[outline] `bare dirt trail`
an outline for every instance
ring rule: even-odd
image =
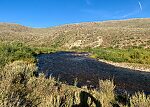
[[[143,91],[147,93],[150,93],[150,72],[141,72],[141,71],[124,68],[119,67],[102,62],[96,60],[88,57],[88,53],[84,53],[66,52],[55,52],[57,53],[47,54],[41,54],[37,56],[38,62],[37,64],[39,71],[38,70],[39,73],[44,72],[45,75],[48,76],[52,75],[53,76],[60,79],[60,81],[65,81],[70,84],[73,84],[74,79],[77,78],[78,80],[78,85],[81,86],[85,85],[92,86],[98,86],[98,80],[101,79],[113,79],[118,89],[124,89],[131,92],[139,91]]]

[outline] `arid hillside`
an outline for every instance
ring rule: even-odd
[[[82,47],[80,48],[91,47],[111,47],[124,48],[132,46],[138,46],[146,48],[150,48],[150,19],[130,19],[128,20],[111,21],[101,22],[96,22],[84,23],[74,24],[64,25],[56,27],[46,28],[31,28],[15,24],[1,23],[0,24],[0,42],[4,42],[17,41],[25,43],[32,46],[52,47],[57,48],[59,47],[68,49],[73,48]]]

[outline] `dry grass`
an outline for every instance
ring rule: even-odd
[[[111,107],[115,105],[120,105],[120,107],[129,107],[127,106],[129,105],[118,102],[120,100],[116,100],[116,95],[114,92],[115,87],[113,82],[109,80],[100,80],[99,82],[100,86],[99,89],[89,89],[85,87],[83,88],[79,88],[75,86],[71,86],[63,84],[62,83],[57,81],[52,77],[46,79],[44,75],[42,73],[38,78],[33,75],[34,74],[32,73],[36,71],[36,67],[34,64],[22,61],[16,61],[14,62],[6,65],[4,68],[0,73],[2,74],[2,78],[0,80],[0,106],[3,107],[74,107],[78,106],[85,107],[88,105],[91,107]],[[138,93],[129,98],[131,107],[149,107],[150,101],[150,97],[145,95],[144,93]]]
[[[131,107],[150,107],[150,96],[146,96],[144,93],[138,92],[139,93],[134,93],[136,94],[131,97],[131,102],[130,100],[131,104]]]

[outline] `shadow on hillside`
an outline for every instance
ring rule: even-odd
[[[120,67],[118,67],[102,62],[96,60],[88,57],[88,53],[65,52],[64,52],[55,52],[57,53],[47,54],[41,54],[37,56],[38,62],[37,64],[39,73],[44,72],[44,73],[47,77],[51,75],[57,78],[59,78],[60,81],[65,81],[69,84],[74,84],[74,80],[77,78],[79,87],[85,85],[89,86],[90,87],[97,87],[98,85],[98,81],[99,79],[103,80],[108,79],[113,79],[116,85],[117,89],[130,91],[131,92],[139,91],[143,91],[147,93],[150,93],[150,73],[148,72],[142,72],[138,70],[134,70]]]
[[[102,107],[101,103],[97,100],[90,94],[84,91],[81,91],[80,96],[80,104],[74,105],[71,107],[90,107],[92,104],[93,102],[95,105],[95,107]],[[91,103],[89,106],[88,102],[88,98],[91,98]]]

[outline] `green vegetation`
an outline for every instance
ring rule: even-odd
[[[56,81],[53,77],[46,79],[43,73],[38,77],[34,77],[34,72],[37,72],[37,69],[34,63],[35,62],[34,55],[41,53],[53,52],[54,50],[53,49],[43,48],[31,48],[24,45],[20,43],[11,43],[9,44],[1,44],[0,53],[1,51],[1,61],[0,78],[0,106],[3,107],[61,107],[69,107],[78,106],[85,107],[89,105],[91,107],[114,107],[118,105],[118,106],[123,107],[134,107],[138,105],[140,106],[138,107],[148,107],[150,102],[150,96],[147,96],[143,93],[135,93],[137,94],[131,96],[127,95],[118,95],[115,91],[115,86],[113,82],[114,81],[106,80],[100,80],[99,83],[99,88],[97,89],[89,89],[86,87],[78,88],[77,85],[77,80],[75,80],[75,84],[74,86],[70,86],[62,83],[60,81]],[[99,55],[103,54],[101,52],[108,52],[112,53],[113,52],[118,54],[119,52],[125,54],[127,50],[123,50],[105,49],[89,49],[87,50],[93,53],[101,53],[97,55]],[[139,58],[136,53],[135,55],[131,56],[134,58]],[[134,52],[133,49],[132,52]],[[147,51],[142,51],[145,52]],[[20,61],[15,61],[18,60]]]
[[[34,62],[34,56],[33,58],[34,52],[30,47],[29,49],[26,45],[25,47],[22,43],[9,43],[7,44],[1,44],[0,47],[0,66],[4,66],[7,62],[11,62],[17,60],[22,60],[20,59],[24,60],[28,60],[30,62]]]
[[[15,43],[6,43],[8,44],[4,43],[0,44],[0,67],[5,65],[7,63],[12,62],[18,60],[22,60],[30,62],[35,62],[36,60],[34,56],[41,53],[50,53],[55,51],[56,50],[51,48],[37,47],[38,48],[34,47],[35,48],[27,46],[21,43],[13,42]]]
[[[124,49],[108,48],[100,48],[90,49],[91,48],[85,50],[92,53],[91,57],[93,58],[102,59],[115,62],[120,62],[135,63],[146,64],[150,64],[150,51],[149,49],[135,48]]]
[[[149,39],[150,31],[150,19],[133,19],[135,20],[117,21],[100,22],[90,23],[86,23],[70,25],[66,25],[58,27],[41,29],[36,29],[18,25],[14,24],[0,24],[0,90],[0,107],[74,107],[78,106],[85,107],[89,105],[91,107],[143,107],[150,107],[150,96],[147,96],[143,93],[139,92],[134,95],[129,96],[127,93],[119,95],[115,92],[115,86],[112,80],[99,80],[99,87],[96,89],[89,89],[85,86],[86,87],[77,88],[77,79],[75,79],[74,86],[66,85],[52,77],[46,79],[43,73],[39,77],[35,77],[34,74],[37,70],[35,63],[36,62],[35,55],[43,53],[49,53],[54,52],[58,50],[70,50],[70,49],[78,51],[90,52],[92,57],[94,58],[107,60],[115,62],[126,62],[131,63],[150,64],[150,50],[147,48],[150,48],[150,37]],[[139,48],[131,48],[133,47],[141,47]]]

